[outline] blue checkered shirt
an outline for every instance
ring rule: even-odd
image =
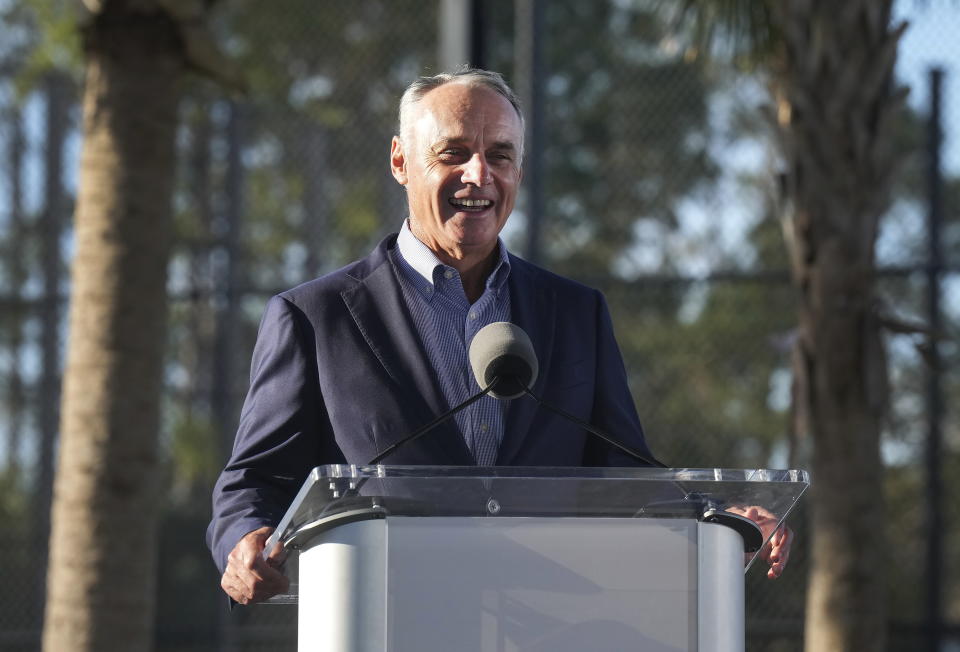
[[[472,372],[468,356],[469,344],[480,329],[493,322],[510,320],[510,298],[507,283],[510,267],[505,245],[498,240],[500,259],[487,279],[484,292],[474,304],[468,303],[458,270],[440,262],[434,253],[414,236],[405,220],[398,237],[398,247],[390,253],[398,269],[403,296],[436,378],[449,407],[457,405],[480,391]],[[495,464],[499,445],[503,438],[506,403],[487,396],[457,414],[454,419],[478,465],[485,466]]]

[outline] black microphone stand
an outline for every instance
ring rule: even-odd
[[[421,437],[437,426],[451,417],[455,414],[476,402],[489,393],[500,379],[494,379],[491,383],[486,386],[481,392],[452,408],[408,436],[398,441],[386,449],[367,463],[373,465],[378,463],[400,447]]]
[[[597,429],[590,424],[575,416],[545,402],[528,389],[530,388],[524,387],[524,393],[534,399],[538,405],[578,425],[587,431],[599,437],[604,441],[629,455],[635,459],[648,465],[660,468],[670,468],[655,458],[646,456],[634,449],[618,441]]]
[[[666,512],[689,511],[690,515],[704,522],[721,523],[736,530],[744,539],[745,553],[758,551],[763,542],[762,534],[756,524],[744,517],[724,511],[722,506],[697,492],[692,492],[679,481],[671,482],[683,495],[682,499],[662,502],[651,506],[655,509],[660,509]],[[660,468],[670,468],[655,458],[646,456],[634,449],[618,441],[575,416],[545,402],[530,391],[529,387],[524,387],[524,393],[534,399],[538,405],[576,424],[639,461]]]
[[[473,404],[488,394],[499,383],[499,377],[490,382],[482,391],[440,415],[428,423],[402,439],[394,443],[368,462],[367,467],[377,464],[399,448],[423,436],[439,425],[453,416],[458,412]],[[328,503],[322,511],[321,515],[334,505],[351,498],[358,497],[362,488],[370,478],[366,476],[355,483],[351,482],[349,488],[344,491],[342,495],[337,496],[335,501]]]

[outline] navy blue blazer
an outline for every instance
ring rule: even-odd
[[[230,550],[243,535],[259,527],[277,524],[312,467],[330,463],[367,463],[383,450],[448,409],[404,302],[396,269],[387,252],[396,245],[396,234],[386,238],[370,255],[342,269],[273,297],[266,306],[253,355],[249,390],[243,407],[233,452],[213,491],[213,518],[206,539],[222,573]],[[528,333],[538,356],[539,374],[532,391],[543,399],[589,422],[649,456],[603,295],[599,292],[510,255],[511,319]],[[504,437],[497,457],[497,465],[562,466],[632,466],[638,463],[566,420],[540,408],[528,397],[520,397],[507,406]],[[410,465],[472,465],[476,464],[453,420],[390,455],[383,463]]]

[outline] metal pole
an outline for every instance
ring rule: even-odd
[[[225,460],[232,450],[239,412],[236,402],[236,350],[239,339],[240,309],[241,230],[244,201],[245,175],[242,159],[246,111],[244,105],[231,100],[228,104],[229,113],[224,130],[228,148],[227,153],[223,209],[215,223],[215,232],[220,249],[219,264],[215,271],[217,287],[215,334],[213,365],[212,412],[219,431],[221,452]]]
[[[439,32],[438,51],[438,72],[451,72],[468,63],[472,52],[471,25],[473,10],[471,0],[441,0],[438,9]]]
[[[543,0],[518,0],[515,4],[515,77],[525,109],[526,121],[524,181],[526,192],[527,242],[525,257],[532,262],[539,262],[542,256],[542,225],[544,209],[543,171],[544,123],[544,79],[546,74],[542,40],[545,7]]]
[[[472,0],[470,3],[470,53],[469,62],[472,67],[484,69],[487,67],[486,14],[484,10],[485,4],[484,0]]]
[[[940,243],[940,234],[942,219],[942,184],[941,151],[942,140],[941,109],[943,69],[933,68],[930,72],[930,93],[931,99],[928,129],[928,190],[929,196],[928,233],[927,292],[928,321],[930,332],[927,374],[927,398],[928,431],[926,451],[927,476],[926,497],[927,544],[926,567],[926,611],[927,651],[939,652],[942,632],[942,584],[943,554],[942,481],[941,453],[942,447],[942,393],[941,364],[938,339],[941,328],[940,310],[941,296],[942,255]]]

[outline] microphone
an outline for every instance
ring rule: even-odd
[[[506,322],[496,322],[487,325],[477,332],[470,344],[468,355],[474,374],[481,391],[390,446],[370,461],[368,465],[377,464],[399,448],[421,437],[488,394],[500,399],[511,399],[522,395],[536,379],[538,371],[537,359],[528,335],[516,325]]]
[[[532,344],[526,332],[518,326],[509,322],[494,322],[479,330],[470,344],[469,357],[474,376],[480,387],[491,387],[490,394],[497,399],[513,399],[522,395],[531,388],[538,376],[538,361]]]

